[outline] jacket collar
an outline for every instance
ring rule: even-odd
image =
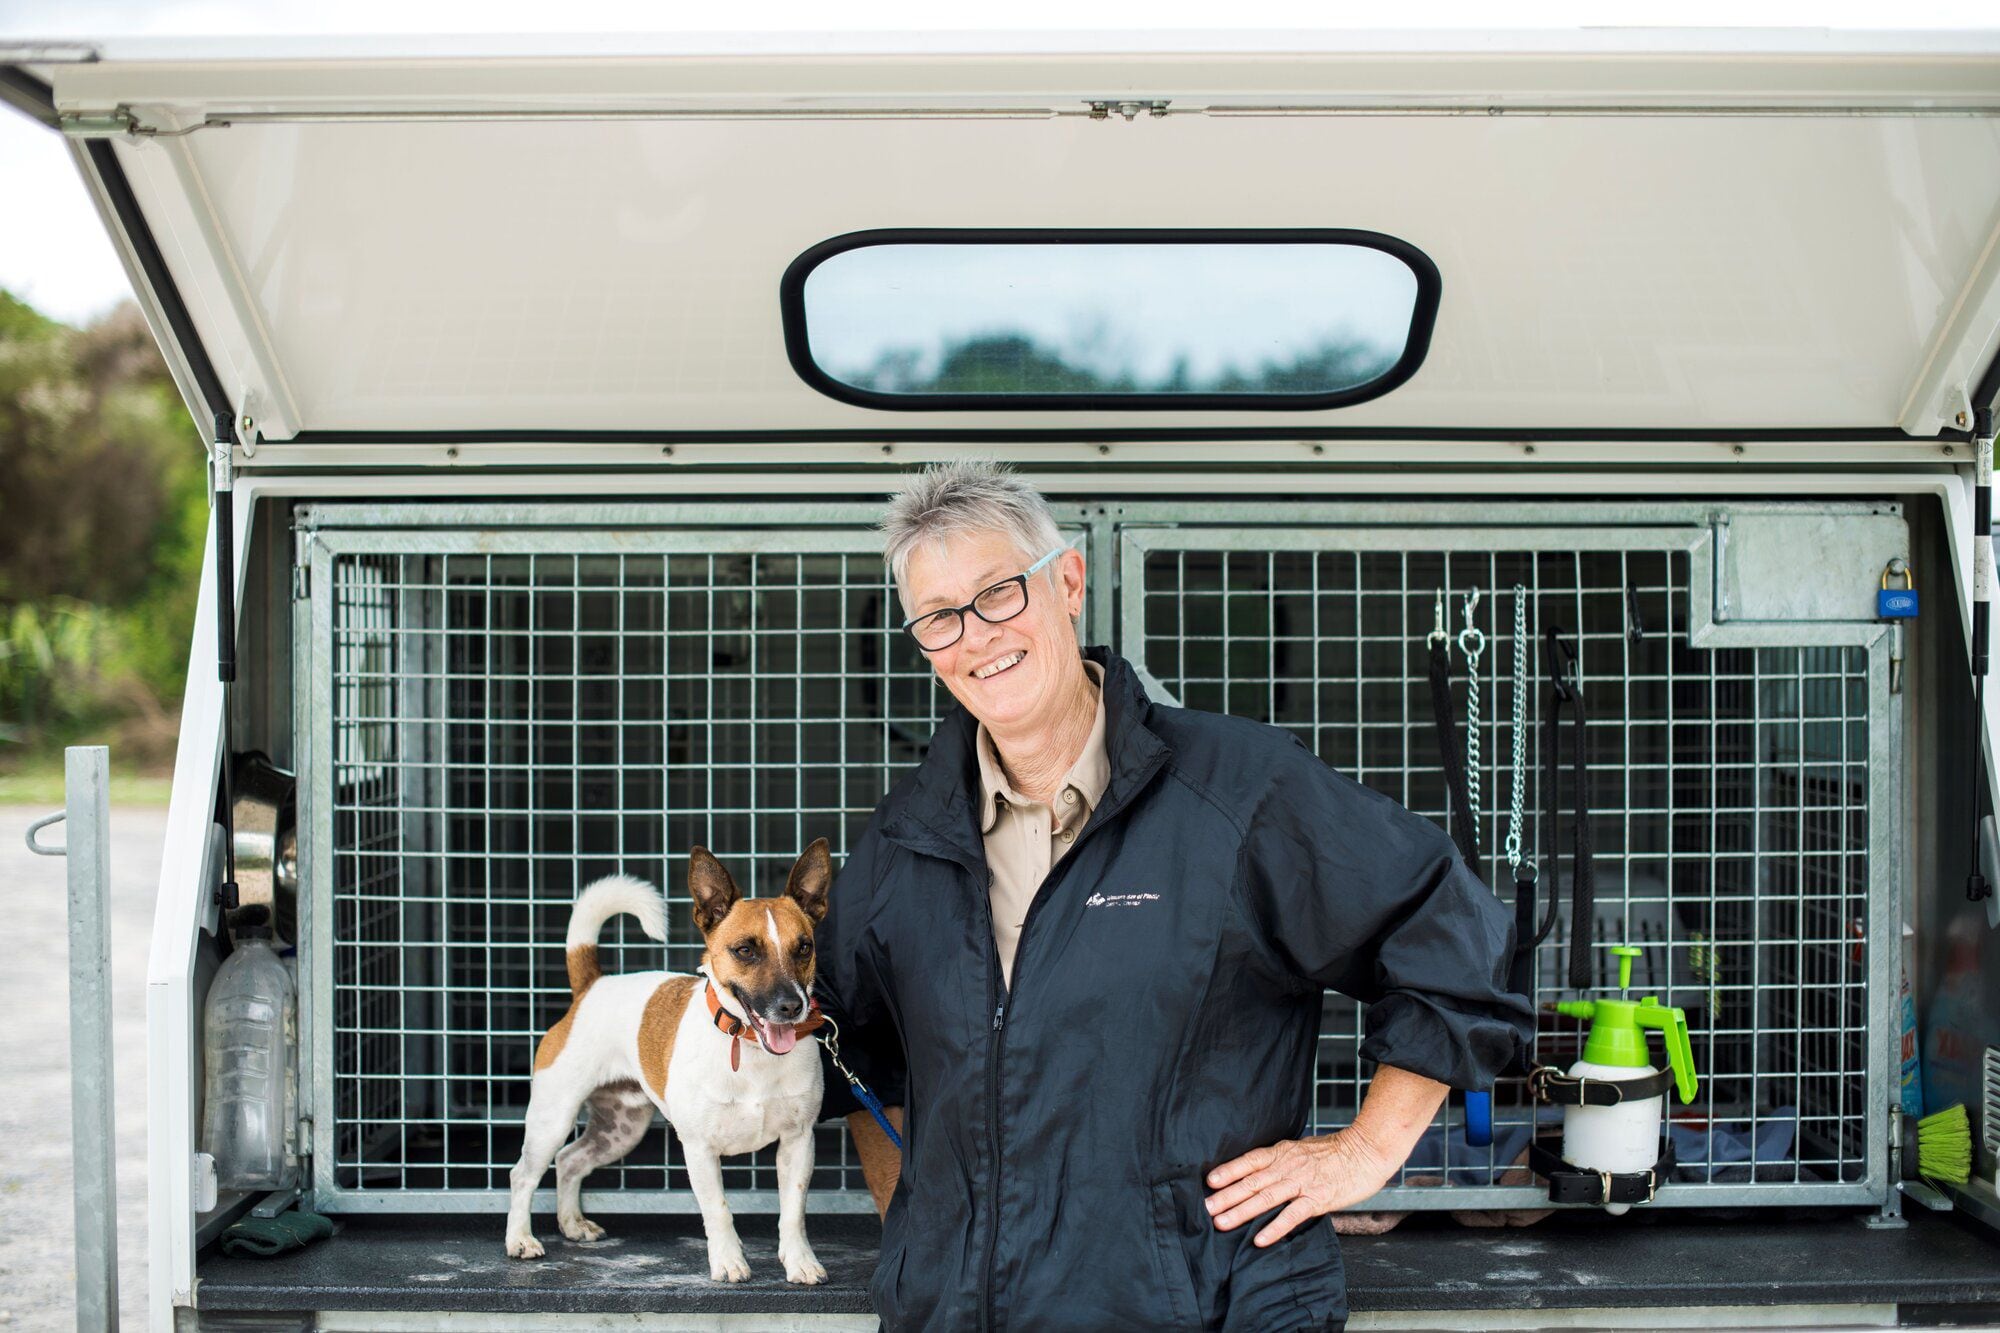
[[[1068,787],[1081,802],[1080,812],[1085,816],[1101,806],[1111,771],[1106,745],[1106,711],[1102,690],[1104,671],[1102,665],[1086,656],[1083,661],[1097,695],[1093,721],[1081,754],[1064,777],[1058,791]],[[978,794],[979,825],[982,836],[990,834],[997,823],[1000,804],[1032,805],[1011,786],[990,731],[982,724],[976,727],[974,747],[977,760],[980,790]]]
[[[927,752],[900,804],[887,813],[883,835],[918,852],[939,856],[976,869],[984,865],[984,848],[979,826],[980,780],[975,746],[978,721],[956,702],[937,725]],[[1109,782],[1091,821],[1107,820],[1133,798],[1171,757],[1169,746],[1147,725],[1152,704],[1134,669],[1122,658],[1099,646],[1084,649],[1083,656],[1101,666]]]

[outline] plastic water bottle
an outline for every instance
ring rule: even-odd
[[[219,969],[208,992],[204,1016],[205,1091],[202,1130],[203,1149],[213,1157],[219,1187],[238,1190],[279,1189],[293,1184],[293,1169],[286,1149],[296,1087],[292,1061],[296,1029],[295,990],[287,969],[270,945],[268,925],[253,925],[240,930],[235,948]]]

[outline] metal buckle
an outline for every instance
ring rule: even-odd
[[[1595,1172],[1600,1181],[1601,1191],[1599,1205],[1607,1205],[1613,1202],[1611,1173],[1605,1170],[1599,1170]]]
[[[1659,1175],[1657,1167],[1647,1170],[1647,1194],[1645,1202],[1650,1204],[1656,1199],[1659,1182]]]

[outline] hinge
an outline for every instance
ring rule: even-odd
[[[1973,427],[1974,408],[1967,386],[1962,383],[1947,387],[1940,412],[1947,428],[1955,427],[1962,430],[1969,430]]]
[[[109,110],[86,112],[59,112],[56,123],[61,132],[68,137],[80,139],[101,139],[127,137],[148,139],[182,137],[204,128],[227,127],[227,121],[205,120],[184,128],[168,129],[140,122],[128,107],[120,106]]]
[[[1713,593],[1712,608],[1712,619],[1718,623],[1728,620],[1730,616],[1727,573],[1727,544],[1732,516],[1728,511],[1716,510],[1709,514],[1708,519],[1713,538],[1713,564],[1711,573]]]
[[[1093,99],[1088,102],[1090,119],[1105,120],[1115,113],[1130,123],[1143,112],[1153,118],[1162,118],[1168,115],[1169,99],[1134,100],[1130,99]]]
[[[1983,1151],[1989,1158],[2000,1154],[2000,1047],[1989,1046],[1984,1049],[1982,1069],[1982,1093],[1979,1130]]]
[[[121,107],[105,112],[83,113],[70,112],[60,113],[58,119],[60,130],[65,136],[82,139],[97,139],[122,137],[139,132],[140,127],[136,119],[128,109]]]
[[[310,585],[312,549],[315,534],[311,530],[299,529],[295,531],[295,556],[292,584],[294,601],[310,600]]]

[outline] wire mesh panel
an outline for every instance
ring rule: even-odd
[[[621,920],[604,931],[605,970],[691,969],[700,954],[683,883],[688,848],[713,848],[748,892],[776,892],[798,851],[821,835],[842,855],[881,795],[922,753],[944,699],[897,620],[868,514],[784,518],[698,505],[634,518],[619,506],[323,507],[308,519],[312,650],[304,654],[308,935],[303,943],[316,1197],[326,1209],[500,1209],[518,1148],[535,1041],[569,1004],[561,944],[576,891],[614,870],[645,876],[669,891],[672,940],[663,951]],[[1894,770],[1881,645],[1854,623],[1717,624],[1714,550],[1704,526],[1313,527],[1279,506],[1221,527],[1217,508],[1167,500],[1084,507],[1092,547],[1118,542],[1118,568],[1093,571],[1098,628],[1116,611],[1119,649],[1183,703],[1290,727],[1326,761],[1443,824],[1448,803],[1426,679],[1427,638],[1440,614],[1454,636],[1451,708],[1465,731],[1476,678],[1480,840],[1490,881],[1513,900],[1502,848],[1516,784],[1511,770],[1515,585],[1530,643],[1551,627],[1575,645],[1588,724],[1587,802],[1598,896],[1587,942],[1600,984],[1613,980],[1602,945],[1641,944],[1634,988],[1688,1010],[1701,1086],[1694,1106],[1673,1106],[1680,1172],[1661,1203],[1879,1202],[1886,1189],[1886,1070],[1893,866],[1878,844]],[[1517,1166],[1537,1112],[1510,1081],[1494,1091],[1494,1143],[1469,1147],[1458,1102],[1449,1104],[1383,1202],[1400,1207],[1522,1207],[1543,1197]],[[1537,1001],[1564,997],[1573,866],[1538,825],[1547,672],[1532,655],[1521,834],[1543,908],[1563,894],[1534,960]],[[592,1176],[589,1206],[612,1212],[693,1207],[674,1145],[661,1125],[626,1159]],[[1330,996],[1315,1077],[1315,1129],[1347,1124],[1366,1088],[1359,1005]],[[822,1127],[813,1206],[870,1207],[842,1130]],[[770,1149],[726,1165],[726,1185],[745,1206],[774,1206]],[[1577,1025],[1545,1014],[1537,1059],[1565,1067],[1581,1053]],[[1455,641],[1475,589],[1476,663]]]
[[[1511,905],[1517,876],[1503,855],[1518,785],[1524,864],[1538,877],[1537,922],[1561,899],[1533,961],[1537,1005],[1585,995],[1565,989],[1571,949],[1589,949],[1599,994],[1616,994],[1611,944],[1641,945],[1632,987],[1687,1011],[1700,1087],[1694,1105],[1669,1104],[1679,1165],[1662,1203],[1858,1201],[1880,1194],[1882,1129],[1870,1026],[1882,1000],[1870,990],[1892,942],[1875,939],[1870,846],[1871,789],[1887,753],[1870,690],[1871,653],[1849,629],[1758,625],[1767,646],[1707,646],[1712,563],[1702,534],[1683,531],[1242,530],[1128,531],[1121,558],[1123,650],[1187,706],[1265,720],[1292,730],[1329,764],[1448,827],[1448,797],[1429,675],[1429,637],[1440,624],[1450,638],[1451,702],[1477,795],[1476,836],[1488,880]],[[1535,1124],[1560,1122],[1511,1079],[1494,1090],[1492,1143],[1473,1147],[1456,1093],[1382,1200],[1396,1207],[1520,1207],[1545,1198],[1522,1167]],[[1565,776],[1560,845],[1542,828],[1541,728],[1551,724],[1542,634],[1553,627],[1574,647],[1586,718],[1586,798],[1596,890],[1588,940],[1570,938],[1574,793]],[[1330,994],[1317,1059],[1313,1128],[1323,1133],[1353,1119],[1372,1069],[1359,1055],[1364,1006]],[[1543,1012],[1536,1061],[1566,1067],[1581,1057],[1581,1024]],[[1529,648],[1522,767],[1512,763],[1516,604]]]
[[[312,875],[326,901],[314,983],[327,1022],[314,1031],[316,1096],[331,1109],[316,1144],[315,1181],[323,1207],[500,1207],[520,1144],[535,1043],[569,1004],[562,944],[573,899],[590,880],[616,871],[640,875],[668,890],[672,926],[664,951],[623,917],[605,928],[604,970],[693,969],[701,953],[684,886],[688,849],[712,848],[748,893],[778,893],[795,856],[815,837],[828,836],[839,858],[895,778],[923,755],[940,701],[932,673],[903,634],[873,534],[833,528],[787,532],[318,532],[313,591],[324,603],[325,645],[313,668],[330,765],[326,844]],[[637,1149],[589,1181],[604,1210],[693,1206],[677,1150],[659,1123]],[[813,1198],[817,1207],[870,1206],[842,1129],[822,1126]],[[774,1148],[726,1164],[725,1186],[754,1201],[775,1191]]]

